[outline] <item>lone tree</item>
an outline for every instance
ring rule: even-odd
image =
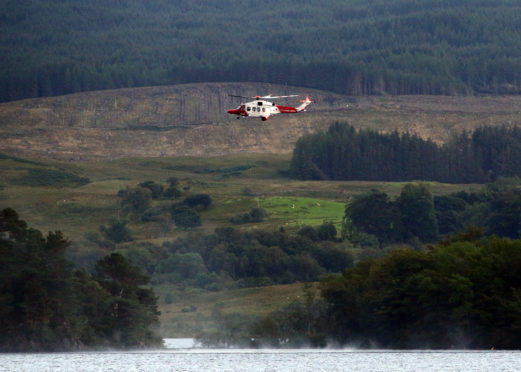
[[[418,237],[422,241],[431,241],[437,238],[438,234],[438,226],[434,208],[433,196],[427,187],[423,184],[406,184],[403,188],[399,197],[396,202],[400,211],[401,218],[401,222],[403,226],[403,230],[404,238]]]
[[[399,218],[399,214],[393,202],[390,201],[387,194],[376,190],[371,190],[371,192],[355,196],[351,202],[347,206],[345,212],[344,227],[351,236],[356,229],[375,236],[376,236],[381,247],[384,243],[395,240],[400,233],[400,226],[396,223]]]
[[[116,243],[120,243],[125,242],[132,241],[133,239],[131,232],[126,225],[128,222],[124,221],[113,219],[108,227],[103,225],[98,229],[102,232],[106,239]]]
[[[212,200],[210,196],[206,194],[197,194],[189,196],[182,203],[198,211],[206,210],[207,209],[211,206],[212,202]]]
[[[140,268],[130,265],[124,256],[113,252],[98,262],[95,267],[96,271],[95,278],[105,290],[111,294],[109,305],[111,315],[105,318],[106,336],[111,342],[127,347],[140,344],[140,340],[154,340],[155,337],[148,326],[158,324],[158,317],[160,313],[157,309],[157,299],[152,290],[142,287],[148,283],[149,278],[143,274]]]
[[[177,204],[172,207],[172,211],[171,211],[173,222],[174,220],[175,225],[183,229],[187,229],[196,227],[201,225],[201,219],[198,213],[192,208],[186,205],[181,204]]]
[[[150,203],[152,198],[152,192],[148,188],[138,187],[134,188],[127,187],[127,188],[119,191],[117,195],[122,198],[121,203],[122,207],[128,212],[140,213],[144,211],[150,207]]]
[[[154,182],[155,181],[146,181],[138,185],[142,188],[143,188],[147,189],[151,191],[152,195],[151,195],[153,199],[158,199],[163,195],[163,191],[164,189],[162,185]]]

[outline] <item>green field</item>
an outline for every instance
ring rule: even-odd
[[[201,193],[211,195],[213,202],[212,207],[202,214],[203,226],[198,229],[211,231],[216,227],[230,224],[229,219],[238,213],[244,213],[255,207],[263,207],[268,213],[268,219],[260,225],[264,228],[277,228],[282,226],[319,225],[325,221],[340,222],[344,212],[345,203],[351,196],[373,189],[384,191],[392,197],[397,195],[405,183],[349,181],[297,181],[283,176],[289,167],[290,155],[234,155],[214,158],[178,158],[124,159],[109,161],[68,163],[53,161],[36,162],[6,156],[0,157],[0,208],[12,207],[32,226],[43,231],[61,230],[72,240],[82,239],[87,231],[97,231],[98,227],[113,218],[122,217],[117,192],[126,187],[136,187],[139,183],[149,180],[164,184],[169,177],[178,177],[186,195]],[[136,226],[138,239],[173,238],[186,232],[173,228],[168,234],[153,234],[154,226]],[[479,185],[454,185],[429,182],[432,194],[444,194],[463,189],[467,190],[478,189]],[[45,175],[63,175],[53,182],[52,176],[43,184],[38,184],[38,179]],[[171,200],[159,200],[154,204],[170,204]],[[76,179],[89,179],[87,184],[78,183]]]

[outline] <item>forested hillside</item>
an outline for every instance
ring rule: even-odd
[[[304,136],[298,140],[292,158],[291,169],[294,176],[301,179],[366,180],[393,181],[430,180],[452,183],[480,183],[493,181],[499,177],[517,177],[521,172],[521,130],[515,126],[490,127],[486,126],[478,128],[470,134],[466,132],[456,135],[441,147],[434,142],[408,133],[400,134],[396,131],[389,134],[383,134],[370,130],[355,131],[355,128],[341,123],[336,123],[330,127],[328,131]]]
[[[454,2],[443,0],[421,0],[327,1],[311,0],[304,3],[295,0],[281,1],[224,0],[217,2],[150,0],[83,0],[55,0],[25,1],[4,0],[0,17],[0,101],[91,90],[208,81],[260,81],[323,89],[351,95],[388,93],[405,94],[518,93],[521,89],[521,53],[518,46],[521,40],[521,4],[511,0],[470,0]]]

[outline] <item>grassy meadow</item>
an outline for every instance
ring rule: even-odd
[[[404,183],[349,181],[298,181],[287,177],[290,155],[251,155],[234,155],[212,158],[198,158],[192,157],[166,158],[124,159],[109,161],[82,162],[36,161],[6,156],[0,157],[0,208],[12,207],[32,226],[43,231],[61,230],[73,241],[83,238],[86,232],[97,231],[99,226],[115,218],[124,218],[117,195],[118,191],[127,187],[136,187],[139,183],[149,180],[166,185],[166,180],[171,177],[177,177],[185,195],[204,193],[210,195],[213,201],[212,207],[202,213],[203,226],[197,229],[212,231],[217,227],[230,225],[229,219],[236,214],[246,212],[255,207],[263,207],[268,213],[268,218],[262,224],[256,224],[255,228],[297,227],[303,225],[317,226],[326,221],[339,223],[343,216],[345,204],[349,197],[375,188],[397,197]],[[157,238],[173,238],[186,232],[173,227],[168,233],[154,234],[149,227],[131,220],[130,227],[138,232],[135,238],[142,240]],[[479,185],[457,185],[428,182],[432,194],[444,194],[463,189],[467,190],[479,188]],[[153,204],[172,204],[174,200],[156,200]],[[253,228],[254,226],[245,225],[241,228]]]

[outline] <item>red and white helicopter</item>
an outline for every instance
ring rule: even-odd
[[[296,97],[299,95],[279,96],[270,96],[272,95],[265,96],[245,97],[243,96],[231,95],[232,97],[247,98],[255,98],[254,101],[243,103],[236,108],[228,110],[229,114],[237,115],[237,120],[242,116],[247,117],[259,117],[264,121],[268,120],[271,115],[280,114],[296,113],[305,111],[306,107],[313,102],[307,96],[305,100],[301,100],[301,104],[297,107],[286,106],[278,105],[273,102],[267,101],[265,100]]]

